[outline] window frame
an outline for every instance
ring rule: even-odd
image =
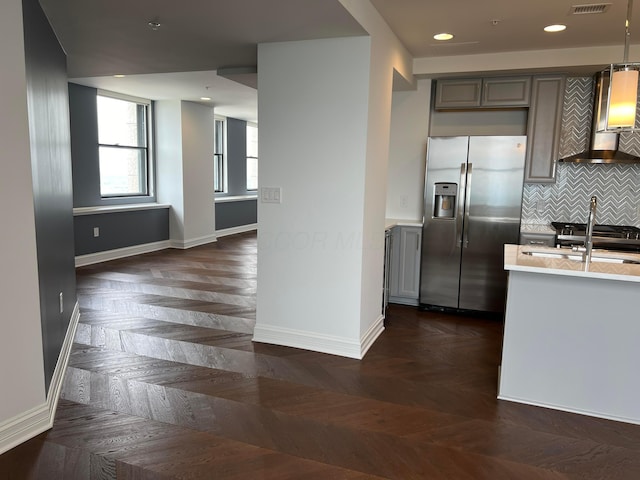
[[[250,156],[247,149],[245,162],[246,174],[245,184],[245,188],[247,192],[257,192],[259,187],[257,183],[255,189],[251,188],[250,190],[248,183],[248,163],[249,159],[255,159],[256,163],[256,170],[258,169],[259,155],[259,144],[258,147],[258,156]],[[251,127],[256,129],[257,132],[258,128],[258,124],[253,122],[247,121],[246,124],[246,130]],[[249,135],[246,135],[247,140]],[[259,177],[256,181],[259,182]],[[257,171],[255,176],[257,177]]]
[[[123,146],[115,144],[108,144],[100,143],[99,134],[98,135],[98,152],[101,147],[114,148],[119,148],[142,151],[144,152],[143,159],[144,178],[143,182],[146,188],[146,192],[141,192],[103,195],[100,180],[98,181],[99,195],[102,200],[133,199],[143,199],[147,200],[155,198],[155,166],[153,130],[153,103],[151,100],[119,93],[105,90],[97,89],[96,100],[96,104],[98,101],[98,97],[105,97],[134,103],[138,106],[144,108],[144,125],[146,141],[146,146],[142,147],[134,146]],[[100,156],[98,153],[98,172],[101,176],[100,163]],[[97,115],[96,120],[99,126],[99,115],[96,108]]]
[[[225,117],[218,115],[214,115],[214,156],[213,160],[214,176],[213,182],[214,184],[214,194],[223,194],[228,192],[227,170],[227,122]],[[222,141],[221,139],[222,152],[216,152],[217,144],[217,129],[216,125],[218,121],[222,123]],[[216,173],[220,181],[220,189],[216,189]],[[216,161],[218,157],[220,160]],[[221,170],[218,172],[215,170]]]

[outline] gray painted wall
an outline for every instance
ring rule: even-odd
[[[101,198],[100,193],[100,186],[98,144],[97,103],[96,104],[97,89],[69,83],[68,87],[73,177],[73,207],[81,207],[141,203],[155,202],[156,198],[152,195],[141,197],[111,198]]]
[[[216,230],[221,230],[234,227],[253,224],[257,223],[257,200],[242,200],[244,201],[226,202],[217,202],[215,205],[215,214]]]
[[[28,107],[34,198],[34,205],[42,330],[43,338],[45,385],[47,392],[58,359],[76,300],[73,227],[71,162],[66,57],[37,0],[23,0],[23,9]],[[64,312],[60,314],[59,301],[60,292],[64,299]]]
[[[228,182],[226,195],[242,195],[255,192],[247,192],[246,187],[246,121],[231,118],[227,118],[227,146],[226,150],[227,158],[227,180]]]
[[[75,84],[68,83],[69,99],[73,177],[73,207],[97,206],[101,204],[99,178],[98,141],[96,89]]]
[[[80,207],[155,202],[155,197],[108,199],[102,199],[100,195],[96,89],[75,84],[68,83],[69,99],[69,111],[71,135],[71,161],[73,172],[73,207]],[[74,218],[75,255],[94,253],[169,239],[168,209],[157,209],[129,212],[117,212],[78,216]],[[100,227],[100,237],[93,237],[93,227]]]
[[[227,161],[227,192],[223,194],[217,194],[216,197],[256,194],[256,191],[246,191],[246,121],[227,117],[227,143],[226,147]],[[215,215],[216,231],[224,229],[257,223],[257,200],[245,200],[233,202],[215,202]]]
[[[76,255],[82,255],[106,251],[121,248],[168,240],[169,236],[169,208],[161,209],[105,213],[92,215],[79,215],[74,218],[74,234],[76,247],[75,251]],[[99,227],[99,237],[94,237],[93,232],[95,227]]]
[[[429,136],[455,136],[478,135],[526,135],[528,113],[528,109],[513,109],[493,109],[449,111],[438,111],[432,110]]]

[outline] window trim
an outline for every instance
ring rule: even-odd
[[[153,130],[154,121],[153,114],[153,102],[148,99],[110,91],[101,89],[96,89],[96,101],[99,96],[121,100],[141,105],[145,107],[145,121],[146,147],[141,147],[129,146],[125,147],[111,144],[103,144],[98,141],[97,145],[98,149],[102,146],[112,148],[126,148],[136,150],[146,150],[146,162],[145,166],[146,172],[146,193],[117,194],[105,195],[99,190],[101,200],[127,199],[151,199],[155,198],[155,158]],[[98,156],[98,162],[100,161]],[[99,167],[98,172],[100,173]]]
[[[228,180],[227,175],[228,171],[227,164],[227,118],[220,115],[214,115],[214,160],[217,155],[222,155],[222,179],[221,177],[222,190],[215,190],[215,178],[213,179],[214,183],[214,194],[217,195],[228,193]],[[216,132],[215,124],[216,120],[222,122],[222,153],[216,154],[215,152]],[[215,174],[215,159],[214,161],[214,176]]]
[[[246,153],[245,164],[245,169],[246,167],[248,173],[247,163],[248,165],[248,159],[252,158],[256,159],[256,163],[258,166],[259,162],[259,154],[258,152],[258,156],[249,156],[247,151]],[[255,189],[250,189],[248,185],[247,178],[245,178],[245,190],[248,192],[257,192],[259,187],[258,188],[258,184]],[[246,127],[250,127],[255,128],[258,130],[258,124],[254,122],[246,121]],[[259,144],[258,147],[259,149]]]

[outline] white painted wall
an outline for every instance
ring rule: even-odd
[[[27,102],[22,13],[22,2],[18,0],[9,0],[0,3],[0,27],[4,41],[0,43],[0,60],[3,64],[0,98],[0,144],[2,148],[2,162],[6,167],[0,177],[0,204],[4,205],[2,219],[4,235],[0,236],[0,261],[4,275],[0,276],[0,301],[2,305],[2,334],[0,338],[0,383],[2,390],[0,405],[0,425],[46,402],[44,378],[38,276],[36,255],[35,228]]]
[[[282,204],[258,203],[258,278],[256,335],[262,329],[289,330],[305,335],[323,335],[346,341],[359,341],[365,167],[367,130],[370,41],[368,37],[262,44],[258,47],[259,116],[260,123],[259,136],[260,152],[259,175],[260,186],[282,187]]]
[[[185,240],[190,243],[215,240],[215,231],[213,151],[214,143],[214,115],[213,108],[192,102],[181,101],[182,121],[182,155],[184,211],[184,230]]]
[[[176,100],[168,100],[164,101],[155,101],[154,110],[156,129],[156,178],[157,198],[159,203],[171,204],[169,217],[170,221],[170,241],[179,243],[185,240],[184,225],[183,177],[181,120],[181,102]]]
[[[381,310],[386,194],[390,120],[394,71],[412,83],[410,56],[368,0],[340,0],[369,33],[368,37],[265,44],[259,46],[260,186],[282,187],[282,204],[259,204],[257,321],[254,339],[360,357],[383,328]]]
[[[155,102],[157,177],[157,190],[158,202],[170,204],[170,240],[172,245],[178,248],[187,248],[200,244],[215,241],[215,220],[213,178],[213,143],[214,121],[212,108],[192,102],[173,100]]]
[[[592,72],[616,60],[621,58],[621,45],[610,46],[524,51],[504,52],[489,54],[448,56],[424,58],[417,58],[413,60],[413,74],[418,75],[427,75],[464,73],[469,72],[476,76],[481,72],[488,74],[492,72],[510,72],[521,70],[529,72],[564,71],[569,67],[585,67]],[[630,45],[629,62],[636,62],[640,60],[640,45]]]
[[[368,0],[341,0],[343,4],[367,31],[371,37],[371,63],[369,75],[369,100],[365,181],[365,202],[363,230],[363,257],[361,281],[362,287],[360,333],[360,337],[364,338],[374,330],[381,317],[381,287],[383,283],[384,235],[388,162],[394,70],[410,84],[414,83],[411,68],[411,57],[381,16]]]
[[[423,202],[426,148],[426,144],[429,133],[430,96],[432,80],[427,79],[417,80],[417,88],[413,91],[397,91],[393,93],[389,155],[388,179],[386,213],[387,218],[392,218],[421,221],[423,217]]]

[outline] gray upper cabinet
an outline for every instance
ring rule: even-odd
[[[530,103],[531,77],[527,76],[523,77],[488,78],[483,80],[482,106],[487,107],[527,107]]]
[[[564,92],[566,80],[564,76],[549,76],[547,77],[534,77],[532,87],[531,102],[527,130],[528,143],[525,164],[525,183],[555,183],[556,161],[558,157]]]
[[[435,108],[439,109],[450,108],[467,108],[480,107],[481,101],[482,79],[478,78],[476,79],[448,79],[436,81],[436,91]]]
[[[467,79],[445,79],[436,81],[436,88],[435,109],[499,108],[510,107],[529,107],[531,86],[531,76],[517,77],[475,78]]]

